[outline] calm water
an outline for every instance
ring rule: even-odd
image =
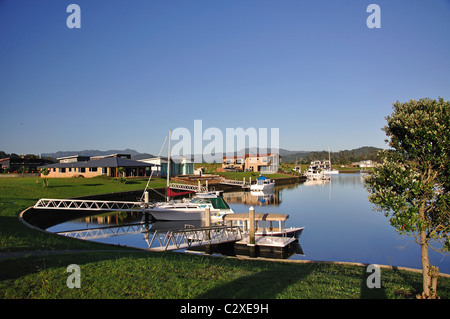
[[[225,193],[224,197],[235,212],[248,212],[249,206],[254,206],[256,212],[279,213],[289,214],[288,226],[305,226],[301,239],[299,240],[305,255],[293,255],[290,259],[325,260],[370,263],[417,268],[421,269],[420,258],[420,246],[414,242],[414,238],[399,235],[389,223],[383,213],[374,211],[368,200],[368,192],[364,189],[361,174],[340,174],[332,176],[331,181],[313,183],[309,182],[288,187],[276,187],[273,196],[258,196],[248,192]],[[139,213],[129,217],[126,213],[115,214],[106,216],[77,220],[58,225],[48,229],[50,231],[58,231],[99,227],[130,222],[139,222],[143,218]],[[113,236],[96,240],[101,242],[147,248],[148,244],[141,233],[132,235]],[[439,267],[441,272],[450,273],[450,256],[444,256],[434,252],[430,248],[430,257],[432,264]],[[160,222],[149,226],[154,229],[164,227],[183,227],[184,223],[176,225]]]

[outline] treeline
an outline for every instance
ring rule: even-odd
[[[15,153],[8,154],[3,151],[0,151],[0,159],[10,158],[14,159],[18,158],[29,159],[36,159],[40,158],[40,157],[33,154],[19,155]],[[50,159],[49,157],[48,157],[43,157],[41,158]]]
[[[345,150],[337,152],[331,152],[330,155],[331,161],[334,166],[336,164],[341,165],[347,165],[365,160],[379,161],[378,152],[383,149],[372,147],[361,147],[361,148],[350,150]],[[310,164],[311,161],[318,160],[329,160],[329,155],[328,151],[323,151],[319,151],[305,152],[294,154],[287,155],[283,156],[283,162],[287,163]]]

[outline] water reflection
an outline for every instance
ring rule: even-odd
[[[279,189],[273,189],[268,191],[237,191],[224,193],[223,197],[227,203],[232,204],[242,204],[252,206],[275,205],[279,205],[282,200],[282,191]]]

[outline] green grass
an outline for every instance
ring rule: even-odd
[[[105,247],[103,245],[64,238],[60,236],[45,233],[31,229],[19,221],[18,217],[19,213],[28,207],[33,206],[39,198],[67,198],[124,191],[143,190],[147,182],[147,179],[134,179],[125,184],[115,179],[101,177],[86,179],[81,178],[57,179],[50,179],[48,188],[42,188],[42,179],[35,177],[27,177],[23,178],[0,178],[0,251],[33,250],[48,250],[73,248],[80,249]],[[161,179],[156,179],[152,181],[150,186],[154,188],[160,187],[165,185],[165,181]]]
[[[345,265],[274,262],[211,257],[168,252],[164,253],[126,251],[120,251],[115,247],[60,236],[31,229],[21,223],[17,217],[22,210],[34,204],[41,197],[62,198],[122,191],[140,190],[145,187],[146,180],[133,180],[128,184],[123,184],[114,179],[97,178],[89,179],[51,179],[49,188],[43,188],[40,178],[0,178],[0,252],[70,249],[86,249],[86,252],[37,256],[29,255],[22,258],[0,259],[0,298],[8,299],[21,298],[211,298],[331,298],[341,299],[362,298],[406,298],[421,291],[421,275],[407,271],[381,270],[382,289],[368,289],[366,285],[367,274],[364,267]],[[68,274],[66,270],[69,264],[78,264],[81,269],[81,289],[69,289],[66,284]],[[450,278],[440,278],[438,292],[442,298],[450,298]],[[151,187],[156,188],[165,185],[165,180],[153,180]],[[97,249],[111,250],[90,252]]]
[[[58,255],[43,257],[29,257],[10,260],[0,260],[0,298],[146,298],[153,299],[178,298],[189,299],[193,298],[260,299],[326,298],[341,299],[380,298],[403,298],[417,293],[421,286],[421,274],[389,270],[381,270],[382,285],[381,289],[368,289],[366,285],[367,275],[364,267],[327,264],[300,264],[218,258],[175,253],[114,252],[92,253]],[[69,289],[65,283],[68,277],[67,266],[74,263],[80,266],[81,289]],[[440,284],[442,297],[448,298],[450,294],[449,278],[443,278]]]

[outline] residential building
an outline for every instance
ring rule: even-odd
[[[144,177],[150,175],[152,164],[131,160],[131,156],[127,154],[112,154],[112,155],[89,158],[85,156],[78,156],[78,155],[60,158],[58,158],[59,163],[41,166],[49,169],[49,174],[45,177],[52,178],[77,177],[93,177],[98,176],[121,177]]]
[[[189,175],[194,173],[194,163],[182,156],[180,159],[171,160],[170,169],[170,176]],[[167,177],[167,167],[168,157],[154,157],[152,158],[138,160],[141,162],[152,164],[153,175],[161,177]]]
[[[281,160],[281,156],[275,152],[270,154],[246,154],[242,156],[224,156],[223,158],[222,169],[224,170],[231,169],[243,171],[251,171],[263,173],[275,173],[278,171]]]
[[[52,163],[52,161],[47,159],[43,159],[35,157],[27,157],[22,156],[18,157],[11,157],[3,159],[0,159],[0,172],[16,173],[21,172],[37,172],[39,167],[46,164]]]

